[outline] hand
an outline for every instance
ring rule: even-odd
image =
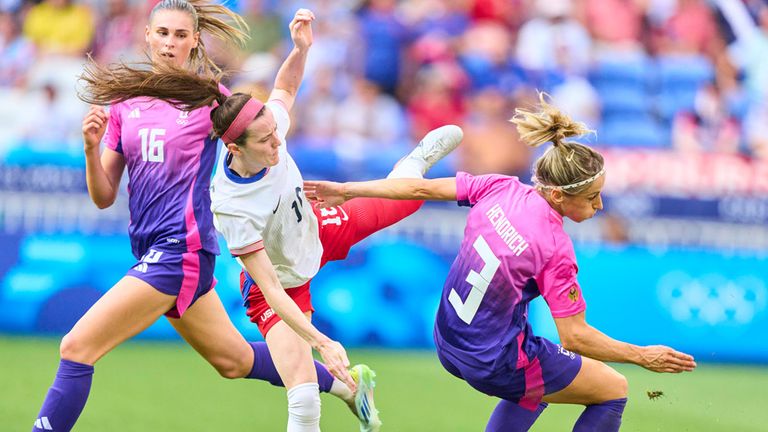
[[[85,151],[98,149],[106,129],[107,123],[110,115],[100,106],[92,105],[84,118],[82,125],[82,132]]]
[[[289,26],[291,37],[296,47],[301,50],[306,50],[313,44],[313,35],[311,25],[311,23],[315,18],[314,14],[309,9],[299,9],[295,15]]]
[[[347,201],[344,192],[344,185],[345,184],[327,181],[304,181],[304,190],[306,195],[309,200],[316,202],[319,208],[323,208],[334,207],[342,204]]]
[[[325,365],[332,374],[347,385],[353,393],[356,391],[356,384],[349,373],[348,369],[350,364],[345,350],[341,344],[335,341],[329,339],[315,347],[321,356]]]
[[[692,356],[675,350],[669,347],[661,345],[643,347],[641,366],[654,372],[679,373],[686,371],[692,371],[697,365]]]

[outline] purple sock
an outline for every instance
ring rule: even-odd
[[[590,405],[586,407],[574,426],[573,432],[618,432],[621,424],[622,414],[627,401],[626,397],[605,402],[598,404]]]
[[[524,432],[528,430],[547,406],[547,403],[542,402],[535,411],[531,411],[522,407],[516,403],[502,399],[497,405],[492,414],[485,430],[487,432]]]
[[[86,403],[90,389],[94,370],[93,366],[62,359],[54,381],[47,394],[32,430],[34,432],[46,431],[65,432],[70,431],[76,422]]]
[[[267,346],[266,342],[249,342],[254,352],[254,362],[252,370],[245,378],[250,379],[254,379],[265,380],[276,386],[284,387],[284,385],[275,367]],[[333,375],[329,372],[323,364],[315,361],[319,387],[321,392],[330,392],[334,379]]]

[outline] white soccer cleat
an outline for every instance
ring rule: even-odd
[[[412,158],[421,159],[425,164],[424,174],[436,163],[456,148],[463,139],[463,131],[459,126],[453,125],[447,125],[435,129],[426,134],[416,147],[406,158]]]
[[[366,365],[360,364],[355,366],[350,370],[350,374],[357,384],[357,389],[354,396],[354,402],[356,414],[360,422],[360,432],[378,432],[382,424],[375,406],[373,392],[375,385],[375,372]]]

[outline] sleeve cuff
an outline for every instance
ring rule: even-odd
[[[554,312],[553,310],[551,314],[553,318],[565,318],[576,315],[585,311],[586,309],[586,305],[584,304],[579,307],[575,309],[571,310],[565,310]]]
[[[230,248],[230,252],[232,256],[236,257],[244,255],[258,251],[264,249],[263,239],[244,247],[238,248]]]

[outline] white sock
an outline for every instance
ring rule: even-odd
[[[345,383],[335,378],[334,379],[329,393],[345,401],[350,400],[354,398],[354,394]]]
[[[295,386],[287,391],[288,403],[288,419],[287,432],[320,432],[321,402],[319,394],[319,387],[318,383],[305,383]]]
[[[423,175],[426,170],[426,162],[418,158],[410,157],[406,157],[401,160],[389,174],[386,178],[423,178]]]

